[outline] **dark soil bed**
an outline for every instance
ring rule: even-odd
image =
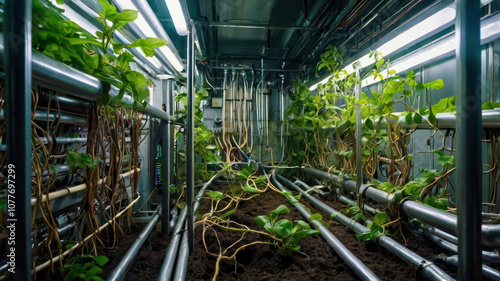
[[[168,246],[171,237],[162,236],[160,231],[153,230],[136,257],[128,272],[125,276],[123,280],[128,281],[142,281],[157,280],[159,271],[163,262]],[[128,230],[126,232],[126,236],[119,241],[113,248],[111,244],[103,250],[104,254],[109,258],[109,262],[103,267],[103,272],[100,276],[106,280],[118,264],[134,242],[146,224],[135,224]]]
[[[234,260],[222,260],[217,280],[355,280],[359,279],[320,236],[302,238],[300,252],[289,256],[278,255],[272,245],[252,245],[239,252]],[[354,233],[333,219],[328,229],[382,280],[422,280],[415,270],[397,257],[381,248],[372,242],[361,242],[357,240]],[[249,227],[254,230],[265,231],[254,222],[254,217],[267,214],[283,203],[290,209],[290,213],[279,216],[294,221],[304,219],[285,197],[270,190],[251,200],[241,202],[235,212],[230,216],[231,220]],[[156,280],[165,255],[170,237],[162,237],[158,231],[154,230],[140,251],[124,280]],[[195,252],[189,259],[187,280],[211,280],[214,274],[217,257],[207,253],[202,240],[203,227],[199,225],[195,231]],[[110,259],[101,276],[106,279],[116,266],[139,234],[144,224],[132,228],[123,239],[113,247],[106,248],[104,252]],[[208,250],[212,253],[219,253],[219,242],[223,251],[242,237],[240,233],[215,228],[208,228],[205,234],[205,240]],[[406,236],[407,247],[423,257],[433,256],[442,252],[438,247],[427,241],[411,235]],[[227,252],[227,256],[231,256],[238,247],[256,241],[269,242],[267,237],[253,233],[246,233],[241,241]],[[325,221],[330,221],[326,215],[314,207],[302,197],[299,201],[313,212],[323,215]],[[210,210],[210,200],[201,200],[200,215]],[[345,204],[323,201],[337,209],[343,208]],[[439,265],[452,276],[456,277],[455,269]],[[223,193],[227,191],[227,187],[214,187]],[[395,239],[404,245],[404,240],[400,237]]]
[[[260,245],[250,246],[238,254],[235,260],[222,260],[218,280],[355,280],[359,279],[354,273],[338,256],[323,239],[319,237],[305,237],[301,242],[300,253],[296,253],[292,256],[285,256],[277,254],[271,246]],[[355,234],[346,227],[333,219],[328,229],[382,280],[413,280],[420,279],[413,268],[395,256],[382,249],[372,242],[361,242],[356,239]],[[301,214],[288,201],[285,197],[273,191],[269,191],[251,200],[242,202],[230,217],[232,220],[257,230],[264,230],[254,222],[254,217],[267,214],[281,204],[285,204],[291,212],[281,216],[290,220],[304,220]],[[217,258],[207,253],[201,240],[202,236],[202,227],[197,227],[196,232],[195,253],[190,259],[187,280],[210,280],[215,272],[215,264]],[[218,243],[226,247],[236,242],[241,236],[233,232],[217,229],[217,239],[214,231],[206,231],[205,238],[208,249],[213,253],[218,253],[219,249]],[[413,236],[407,236],[407,247],[422,256],[426,257],[441,253],[440,249],[426,241]],[[266,238],[256,234],[247,234],[238,245],[243,245],[257,240],[266,242]],[[312,213],[320,213],[327,220],[327,216],[310,204],[307,200],[302,198],[300,202],[310,209]],[[327,203],[338,209],[346,206],[340,203]],[[200,213],[207,209],[207,200],[202,204]],[[443,268],[453,276],[455,272],[450,272],[449,268]],[[402,239],[396,239],[403,244]],[[222,193],[226,189],[220,189]]]

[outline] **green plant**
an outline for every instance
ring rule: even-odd
[[[297,221],[294,223],[286,219],[277,220],[279,215],[291,212],[285,205],[281,205],[269,213],[269,215],[259,216],[254,219],[257,224],[265,228],[266,231],[280,240],[280,242],[273,242],[272,244],[278,248],[278,252],[284,254],[289,254],[300,250],[300,242],[302,238],[319,234],[319,231],[311,229],[308,223],[301,220]]]
[[[71,257],[62,268],[63,273],[67,271],[65,275],[65,281],[82,280],[88,281],[92,280],[94,281],[98,281],[105,280],[98,276],[98,275],[102,273],[102,267],[110,260],[104,255],[99,256],[85,255]]]
[[[385,212],[380,212],[375,215],[372,221],[367,224],[367,226],[370,230],[369,232],[361,233],[356,234],[356,237],[360,240],[371,240],[376,241],[378,237],[386,232],[384,225],[387,220],[388,216]]]
[[[134,62],[134,56],[124,49],[133,48],[140,48],[147,57],[151,57],[155,53],[154,49],[166,45],[167,41],[157,38],[141,38],[129,44],[119,43],[114,40],[114,32],[120,30],[123,26],[137,18],[138,11],[126,9],[121,12],[117,11],[115,6],[109,4],[108,0],[99,0],[103,10],[97,11],[100,16],[96,18],[102,25],[102,29],[95,34],[91,34],[72,21],[63,19],[60,14],[63,10],[48,2],[47,7],[36,0],[33,3],[33,48],[50,57],[95,76],[105,83],[103,97],[98,103],[105,105],[111,104],[116,107],[122,105],[121,101],[126,91],[130,92],[134,101],[133,107],[146,104],[145,98],[149,97],[149,86],[152,82],[144,77],[142,73],[132,70],[129,63]],[[116,97],[112,97],[108,94],[111,84],[121,89]],[[59,5],[64,1],[57,1]]]
[[[85,168],[95,169],[99,164],[99,159],[97,158],[92,159],[92,156],[86,153],[75,152],[71,151],[67,151],[66,154],[66,158],[65,156],[66,161],[72,170],[77,169],[75,168],[87,169]]]
[[[195,151],[201,158],[201,162],[197,162],[195,165],[197,175],[203,179],[207,179],[217,172],[213,171],[209,171],[207,164],[210,162],[217,162],[221,161],[221,158],[215,154],[212,150],[218,147],[214,141],[214,136],[212,131],[208,129],[207,125],[203,123],[203,111],[200,109],[201,101],[208,98],[208,93],[205,89],[201,89],[201,91],[195,94],[195,104],[194,108],[195,124],[195,138],[194,145]],[[181,120],[187,120],[187,111],[186,107],[187,101],[187,93],[181,93],[174,98],[174,102],[183,102],[184,106],[184,109],[178,110],[174,113],[181,116]]]

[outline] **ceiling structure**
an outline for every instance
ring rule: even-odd
[[[386,34],[428,7],[439,1],[423,0],[400,1],[394,0],[242,0],[186,0],[191,18],[195,23],[203,55],[198,56],[210,66],[247,66],[260,69],[261,59],[264,59],[264,68],[278,71],[282,69],[289,72],[297,72],[315,68],[321,54],[329,44],[337,47],[346,58],[351,57],[361,50],[366,49]],[[169,35],[176,33],[164,0],[147,0]],[[177,47],[182,58],[186,58],[185,49],[186,37],[170,36]]]

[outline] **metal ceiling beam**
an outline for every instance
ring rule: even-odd
[[[277,30],[300,30],[313,31],[317,31],[319,32],[324,30],[324,28],[305,27],[297,26],[280,26],[260,24],[238,24],[234,23],[216,22],[211,22],[207,23],[199,22],[200,25],[203,25],[211,27],[234,28],[256,29]]]

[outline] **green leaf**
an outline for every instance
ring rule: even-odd
[[[282,195],[286,197],[289,200],[290,204],[294,205],[298,203],[298,201],[293,195],[290,191],[285,191],[287,192],[282,192]]]
[[[438,149],[434,150],[431,152],[438,154],[440,156],[444,156],[444,152],[442,150]]]
[[[168,41],[161,39],[148,37],[143,39],[139,39],[132,43],[129,47],[131,48],[138,47],[142,50],[146,57],[150,57],[154,56],[155,52],[154,48],[158,48],[166,45]]]
[[[373,219],[373,223],[379,226],[382,226],[386,221],[388,217],[386,213],[385,212],[381,212],[376,214],[375,215]]]
[[[278,206],[275,210],[274,209],[271,213],[277,216],[281,214],[287,213],[291,212],[290,211],[287,206],[283,205]]]
[[[373,130],[373,121],[369,118],[367,119],[366,119],[365,123],[368,128],[372,130]]]
[[[261,190],[260,190],[256,188],[249,185],[245,185],[242,187],[243,191],[255,194],[257,193],[261,193],[265,191]]]
[[[412,154],[408,154],[408,156],[407,154],[408,160],[413,161],[414,161],[414,157],[416,157]]]
[[[428,120],[432,125],[437,126],[437,120],[433,112],[432,113],[432,109],[429,113]]]
[[[380,59],[376,62],[376,67],[379,68],[380,68],[380,67],[385,61],[386,60],[382,58]]]
[[[67,40],[70,45],[76,45],[91,44],[100,47],[102,46],[102,43],[95,39],[91,38],[65,38],[66,42]]]
[[[236,210],[237,209],[232,209],[234,210],[231,210],[225,213],[218,218],[223,219],[229,216],[235,212]]]
[[[450,167],[454,164],[455,160],[455,158],[454,156],[442,155],[444,156],[440,156],[437,161],[439,165],[440,165],[444,167]]]
[[[412,112],[408,112],[405,117],[405,120],[408,125],[411,125],[412,121]]]
[[[249,178],[254,172],[252,171],[254,170],[253,161],[251,164],[245,167],[239,172],[237,174],[239,179],[241,180],[245,180]]]
[[[64,4],[64,0],[56,0],[56,3],[59,5],[63,5]]]
[[[312,214],[310,218],[308,219],[310,222],[314,220],[319,221],[317,222],[321,222],[323,219],[323,218],[320,214]]]
[[[379,189],[384,191],[388,193],[390,193],[395,190],[395,188],[390,182],[386,182],[381,184],[378,186]]]
[[[87,276],[97,275],[101,273],[102,273],[103,270],[99,267],[94,265],[94,266],[91,267],[87,272]]]
[[[136,20],[138,16],[138,11],[133,10],[129,9],[124,9],[122,12],[117,14],[113,21],[113,25],[114,24],[116,29],[120,29],[122,27],[126,24],[130,22],[132,22]]]
[[[423,107],[419,109],[419,113],[420,115],[424,115],[429,114],[429,108],[426,106]]]
[[[493,109],[498,108],[500,107],[500,103],[494,102],[489,102],[489,101],[482,104],[482,110],[489,110]]]
[[[422,123],[422,117],[419,113],[415,113],[413,119],[415,123],[420,124]]]
[[[309,224],[301,220],[300,220],[296,222],[297,225],[304,229],[310,229],[310,228]]]
[[[295,234],[294,232],[294,237],[298,237],[301,238],[309,236],[311,236],[315,235],[320,234],[320,231],[312,229],[304,229],[299,231],[298,230]]]
[[[270,222],[270,218],[267,216],[259,216],[254,218],[255,222],[260,226],[264,227],[265,224],[269,224]]]
[[[224,194],[218,191],[216,191],[210,190],[209,193],[209,197],[213,198],[211,199],[219,200],[223,198],[224,196]]]
[[[443,88],[444,87],[444,83],[442,79],[438,79],[436,80],[428,83],[424,83],[423,85],[426,89],[427,88],[439,90]]]
[[[102,266],[106,264],[109,260],[110,259],[106,256],[102,255],[98,256],[95,256],[94,259],[98,264],[100,266]]]
[[[283,219],[279,221],[274,225],[274,230],[278,236],[285,237],[291,234],[292,233],[293,225],[290,221],[286,219]]]

